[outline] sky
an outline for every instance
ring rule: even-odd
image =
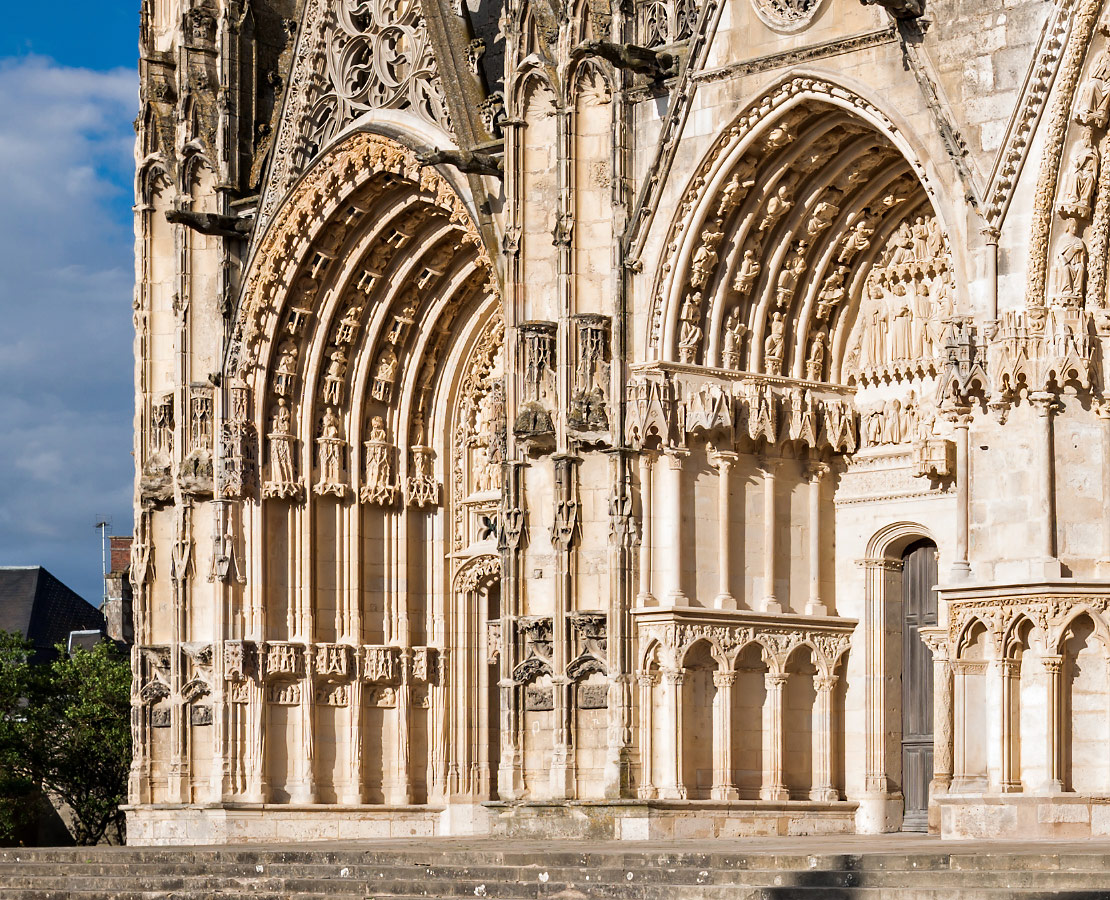
[[[66,4],[50,17],[37,5],[0,0],[5,26],[0,32],[0,565],[42,565],[96,606],[102,595],[100,539],[94,524],[103,516],[111,520],[113,533],[129,535],[132,525],[132,295],[134,276],[132,219],[134,118],[137,112],[137,48],[139,0],[105,0]]]

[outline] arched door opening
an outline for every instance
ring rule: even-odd
[[[905,805],[902,830],[907,831],[928,831],[929,787],[933,772],[933,704],[932,655],[919,633],[920,628],[935,626],[938,620],[937,596],[934,588],[937,582],[937,547],[932,541],[925,539],[912,542],[902,553],[902,675],[901,688],[902,732],[902,787]]]

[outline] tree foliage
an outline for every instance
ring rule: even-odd
[[[123,816],[118,807],[125,802],[131,751],[130,710],[131,671],[128,658],[116,645],[103,640],[92,650],[76,649],[69,655],[61,645],[53,662],[35,665],[31,661],[32,647],[19,636],[0,632],[0,835],[11,840],[35,810],[30,800],[37,791],[66,804],[72,812],[72,833],[77,844],[96,844],[114,827],[122,832]]]

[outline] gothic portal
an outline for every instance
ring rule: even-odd
[[[1102,394],[1110,347],[1107,272],[1110,207],[1110,10],[1093,0],[689,0],[588,0],[144,0],[137,154],[135,669],[128,838],[139,844],[456,834],[642,838],[935,830],[947,837],[1110,835],[1110,405]]]

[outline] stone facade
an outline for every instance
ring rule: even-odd
[[[1101,0],[635,0],[629,4],[412,0],[144,0],[142,107],[138,122],[136,348],[133,761],[128,812],[130,841],[164,843],[482,833],[633,838],[927,829],[952,837],[1110,834],[1110,411],[1101,377],[1110,353],[1107,270],[1110,211],[1110,17]]]

